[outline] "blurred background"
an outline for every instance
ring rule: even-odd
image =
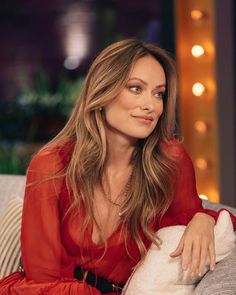
[[[179,74],[178,108],[177,112],[179,131],[183,138],[183,142],[193,161],[195,169],[199,195],[212,201],[236,206],[236,179],[235,82],[235,70],[236,66],[235,55],[235,4],[233,0],[194,0],[63,0],[1,0],[0,11],[0,32],[1,36],[0,57],[0,174],[25,174],[29,162],[35,152],[58,133],[67,120],[80,89],[89,66],[97,54],[110,43],[128,37],[136,37],[146,42],[155,43],[169,51],[176,60]]]

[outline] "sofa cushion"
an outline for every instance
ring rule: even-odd
[[[12,175],[0,174],[0,217],[1,219],[1,215],[5,209],[6,205],[9,200],[11,196],[16,195],[22,198],[23,198],[24,194],[25,187],[26,177],[22,175]]]
[[[122,295],[153,295],[157,294],[161,295],[188,295],[193,294],[196,285],[200,279],[199,277],[192,278],[187,271],[183,271],[181,265],[181,257],[171,258],[169,255],[177,246],[182,235],[186,227],[181,225],[179,226],[170,226],[159,230],[157,234],[162,241],[159,251],[153,243],[151,246],[143,262],[138,265],[131,276],[123,290]],[[229,255],[233,250],[235,246],[235,236],[232,223],[228,212],[224,210],[220,213],[214,232],[215,232],[216,262],[220,261]],[[209,268],[209,258],[204,271],[205,273]]]
[[[8,202],[2,215],[0,221],[0,278],[4,277],[18,269],[21,255],[20,244],[21,221],[23,201],[20,197],[16,196],[12,196]]]

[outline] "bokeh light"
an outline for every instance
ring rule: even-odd
[[[203,120],[200,120],[196,121],[194,125],[194,129],[199,133],[201,134],[205,134],[207,130],[207,126],[206,122],[202,121]]]
[[[202,83],[198,82],[194,84],[192,88],[192,91],[195,96],[201,96],[205,91],[205,87]]]
[[[191,11],[191,18],[194,20],[198,20],[202,19],[204,15],[203,11],[202,11],[198,9],[195,9]]]
[[[205,52],[204,48],[202,46],[198,45],[194,45],[191,50],[192,55],[197,58],[202,56]]]
[[[80,59],[76,56],[68,56],[64,61],[64,67],[69,70],[73,70],[77,68],[78,68],[78,67],[80,63]]]
[[[203,171],[207,169],[208,164],[206,159],[202,158],[197,158],[195,162],[196,169],[197,167],[198,169]]]
[[[204,194],[200,194],[199,197],[204,200],[208,200],[208,196]]]

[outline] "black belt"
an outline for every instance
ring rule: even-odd
[[[116,292],[121,293],[124,286],[124,284],[115,284],[111,281],[101,277],[97,276],[93,273],[90,271],[83,270],[81,267],[77,267],[74,271],[74,277],[79,280],[83,280],[88,284],[94,287],[100,291],[103,294],[114,292]]]

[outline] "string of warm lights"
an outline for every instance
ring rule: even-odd
[[[180,84],[179,90],[180,120],[181,132],[184,138],[184,143],[192,158],[195,167],[199,196],[203,199],[209,199],[216,202],[219,201],[218,166],[218,147],[215,91],[216,85],[215,81],[214,40],[214,0],[201,0],[197,1],[191,0],[176,0],[175,4],[176,18],[176,36],[177,62],[179,70]]]
[[[200,82],[195,82],[192,87],[192,94],[198,97],[203,95],[206,90],[206,87]],[[191,53],[194,58],[198,58],[202,57],[205,53],[205,49],[200,45],[197,44],[192,46]],[[201,157],[198,157],[195,161],[194,163],[196,168],[201,171],[203,172],[207,169],[208,163],[206,159]],[[207,132],[206,123],[207,122],[201,121],[196,121],[194,125],[195,130],[203,135]],[[203,11],[195,9],[196,10],[193,9],[190,14],[193,21],[198,21],[203,19],[204,13]],[[199,196],[203,199],[208,199],[208,197],[204,194],[200,194]]]

